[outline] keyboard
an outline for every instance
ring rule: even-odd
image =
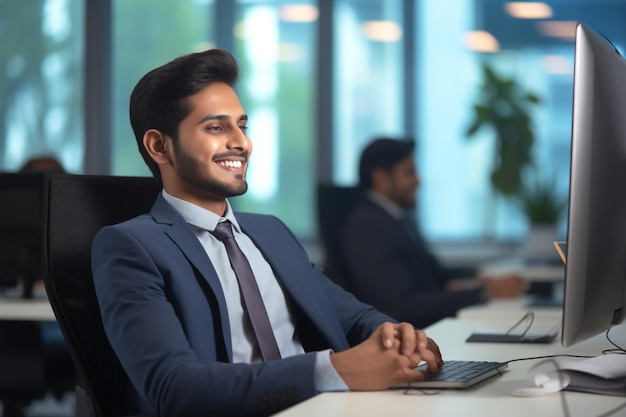
[[[504,362],[476,361],[446,361],[438,374],[432,374],[427,371],[425,363],[415,368],[425,373],[425,380],[402,385],[401,388],[408,388],[406,387],[430,389],[431,388],[466,388],[493,376],[501,375],[502,370],[506,369],[508,365]]]

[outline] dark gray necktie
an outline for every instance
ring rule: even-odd
[[[232,267],[238,280],[240,290],[243,298],[244,308],[247,312],[260,348],[261,354],[264,361],[276,359],[280,359],[280,354],[268,316],[256,281],[248,261],[236,242],[233,235],[232,226],[229,220],[218,224],[216,228],[212,233],[216,238],[224,243]]]

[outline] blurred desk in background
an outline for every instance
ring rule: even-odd
[[[565,267],[558,258],[541,261],[527,261],[521,258],[512,257],[499,260],[491,261],[484,264],[479,267],[478,272],[481,275],[495,277],[507,274],[513,273],[517,274],[524,279],[530,282],[563,283],[565,273]]]
[[[496,299],[484,304],[473,305],[460,309],[457,313],[456,317],[464,320],[491,320],[493,319],[504,320],[513,324],[516,320],[520,319],[528,312],[532,312],[537,320],[550,321],[560,321],[562,317],[562,306],[553,306],[537,305],[533,303],[536,297],[530,296],[526,296],[515,299]]]
[[[47,298],[35,298],[29,299],[0,296],[0,320],[33,321],[54,321],[56,320],[50,304]]]
[[[528,283],[528,294],[534,296],[534,300],[527,299],[526,301],[535,305],[558,306],[562,304],[564,285],[565,271],[565,267],[558,257],[529,261],[519,257],[510,257],[483,263],[477,270],[477,274],[488,277],[495,277],[513,274],[518,275]]]
[[[43,283],[38,283],[33,287],[32,297],[28,298],[23,298],[23,291],[21,287],[10,288],[0,292],[0,320],[29,321],[57,321],[47,297]]]

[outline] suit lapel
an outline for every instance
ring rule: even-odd
[[[223,335],[229,358],[232,360],[232,349],[230,327],[224,294],[217,274],[210,260],[201,244],[189,226],[174,208],[165,201],[160,194],[152,209],[152,215],[158,223],[167,224],[171,226],[164,232],[180,249],[182,255],[189,261],[208,284],[217,301],[220,314],[221,327],[223,330]]]
[[[277,278],[287,293],[330,347],[336,350],[342,350],[348,347],[343,331],[336,321],[329,321],[298,278],[302,271],[295,270],[294,265],[303,265],[289,257],[297,253],[292,246],[285,246],[285,240],[276,238],[276,233],[281,231],[267,222],[251,221],[248,216],[257,216],[237,214],[237,219],[244,232],[252,239],[272,268]],[[232,349],[230,327],[224,294],[217,274],[204,249],[188,225],[175,209],[171,206],[159,195],[152,209],[152,215],[158,223],[171,225],[165,232],[180,249],[182,253],[208,283],[216,298],[220,313],[220,318],[223,335],[229,358],[232,360]],[[308,256],[304,261],[308,265]]]

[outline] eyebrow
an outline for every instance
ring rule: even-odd
[[[229,120],[232,118],[230,115],[222,114],[210,114],[201,119],[197,124],[201,124],[207,121],[214,120]],[[248,120],[248,116],[247,114],[243,114],[236,120],[241,121],[246,121]]]

